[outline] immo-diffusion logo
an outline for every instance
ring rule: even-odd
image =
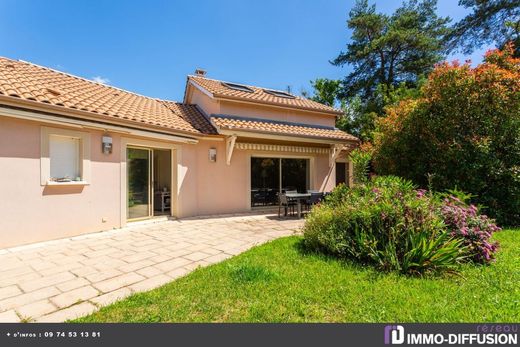
[[[384,331],[384,343],[387,344],[403,344],[404,342],[404,328],[400,325],[386,325]]]
[[[514,325],[506,325],[478,326],[475,333],[405,333],[404,327],[400,325],[387,325],[384,329],[384,344],[429,345],[438,345],[442,344],[455,345],[518,345],[518,326]]]

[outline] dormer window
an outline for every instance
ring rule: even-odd
[[[264,89],[264,92],[278,97],[294,99],[295,97],[295,96],[290,94],[286,92],[274,90],[266,89]]]
[[[255,92],[254,91],[254,90],[247,86],[239,84],[226,82],[222,82],[222,85],[226,87],[234,90],[239,91],[251,93]]]

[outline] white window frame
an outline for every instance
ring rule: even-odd
[[[91,182],[91,172],[90,133],[60,128],[41,127],[41,144],[40,173],[40,182],[42,186],[80,185],[89,185]],[[51,136],[59,136],[77,138],[79,141],[79,170],[81,178],[81,181],[61,182],[52,181],[50,171],[50,140]]]

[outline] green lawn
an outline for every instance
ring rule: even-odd
[[[197,270],[189,275],[150,292],[137,294],[75,321],[80,322],[390,322],[520,322],[520,229],[503,231],[495,235],[502,245],[496,263],[490,266],[464,266],[461,270],[461,277],[451,276],[440,278],[410,278],[394,274],[381,274],[367,268],[345,263],[322,256],[305,254],[300,251],[300,237],[287,237],[255,248],[223,263]]]

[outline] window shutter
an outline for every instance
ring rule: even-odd
[[[50,169],[50,175],[52,179],[57,179],[68,178],[72,180],[80,176],[79,153],[80,155],[80,139],[71,137],[51,135],[49,141]]]

